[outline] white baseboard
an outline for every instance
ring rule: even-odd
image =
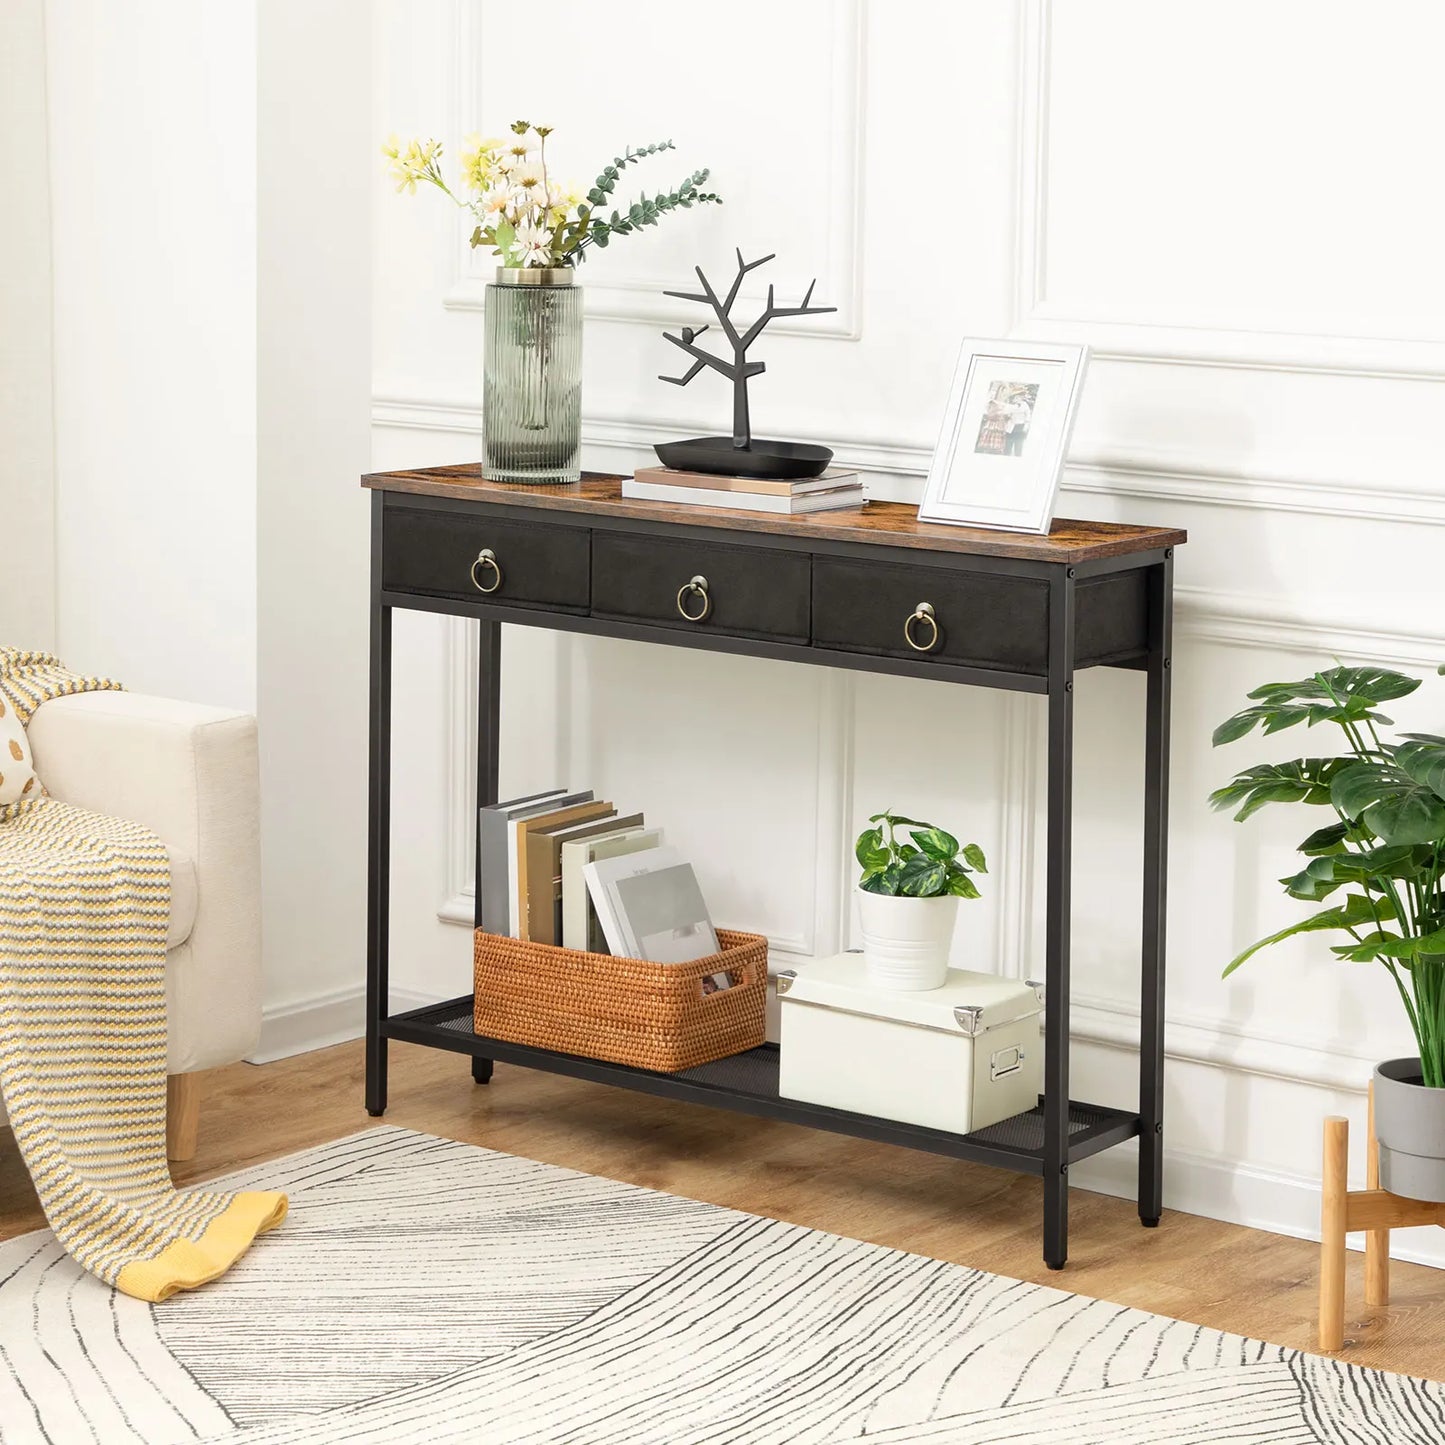
[[[247,1062],[262,1064],[362,1037],[365,1030],[365,989],[355,986],[323,993],[294,1002],[266,1007],[263,1011],[261,1034],[257,1049],[248,1056]]]
[[[365,987],[357,986],[325,992],[307,999],[264,1008],[260,1041],[256,1050],[247,1057],[247,1063],[260,1064],[328,1047],[362,1037],[365,1031]],[[392,987],[390,991],[391,1012],[403,1012],[443,1001],[442,996]]]
[[[1165,1208],[1297,1238],[1319,1240],[1320,1187],[1317,1179],[1286,1174],[1218,1158],[1165,1149]],[[1137,1146],[1126,1144],[1071,1167],[1071,1180],[1077,1187],[1132,1200],[1136,1192]],[[1435,1226],[1392,1232],[1392,1257],[1445,1269],[1445,1238]],[[1363,1234],[1349,1236],[1349,1247],[1363,1250]]]

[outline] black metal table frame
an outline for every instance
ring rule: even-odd
[[[1043,1256],[1050,1269],[1063,1269],[1068,1253],[1068,1176],[1070,1164],[1131,1137],[1139,1136],[1137,1211],[1144,1226],[1157,1226],[1162,1212],[1165,934],[1173,547],[1067,565],[973,554],[925,553],[909,557],[918,564],[1046,579],[1050,590],[1047,677],[820,649],[500,604],[386,590],[383,577],[382,546],[386,491],[372,492],[366,1108],[376,1118],[387,1108],[387,1044],[390,1038],[471,1054],[475,1081],[487,1083],[495,1059],[935,1152],[1043,1176],[1044,1193]],[[476,619],[479,636],[476,760],[476,807],[498,802],[501,622],[887,673],[920,676],[1044,695],[1047,699],[1047,853],[1045,895],[1045,1060],[1041,1151],[1003,1149],[974,1136],[960,1136],[778,1098],[739,1094],[690,1079],[626,1068],[436,1027],[426,1020],[435,1008],[390,1016],[388,1002],[392,682],[392,612],[400,608]],[[1147,649],[1106,663],[1146,672],[1139,1102],[1137,1115],[1099,1109],[1113,1120],[1070,1133],[1069,1028],[1076,583],[1106,573],[1142,569],[1147,579]],[[677,539],[719,540],[717,531],[669,522],[587,516],[586,526]],[[867,544],[812,540],[813,552],[896,561],[896,550]],[[536,511],[487,504],[488,516],[536,521]],[[796,548],[788,538],[749,533],[748,546]],[[407,506],[465,508],[466,504],[407,496]]]

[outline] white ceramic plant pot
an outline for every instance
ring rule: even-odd
[[[943,986],[947,979],[949,949],[957,917],[959,898],[951,895],[929,898],[881,895],[858,889],[857,893],[865,958],[869,980],[878,987],[895,991],[925,991]]]

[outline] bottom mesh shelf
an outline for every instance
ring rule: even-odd
[[[663,1074],[476,1036],[469,996],[390,1018],[385,1030],[389,1037],[492,1057],[499,1060],[649,1092],[911,1146],[1038,1172],[1044,1147],[1044,1118],[1042,1106],[964,1136],[782,1098],[778,1092],[779,1058],[777,1046],[771,1044],[675,1074]],[[1138,1134],[1138,1115],[1112,1108],[1070,1101],[1068,1124],[1070,1161],[1083,1158]]]
[[[738,1093],[781,1099],[779,1093],[779,1056],[776,1044],[766,1046],[685,1071],[677,1076]],[[1044,1140],[1044,1119],[1041,1105],[1030,1111],[999,1122],[965,1136],[974,1141],[1020,1152],[1042,1152]],[[1071,1139],[1085,1136],[1130,1116],[1106,1107],[1070,1102],[1068,1129]]]

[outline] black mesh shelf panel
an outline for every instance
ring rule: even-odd
[[[1043,1155],[1043,1113],[1040,1107],[963,1136],[781,1098],[778,1089],[779,1061],[777,1046],[768,1045],[675,1074],[664,1074],[479,1037],[474,1033],[471,998],[460,998],[389,1019],[386,1031],[393,1037],[441,1046],[670,1097],[811,1125],[1037,1172]],[[1071,1160],[1081,1158],[1137,1134],[1138,1115],[1106,1107],[1070,1101],[1068,1127]]]
[[[433,1027],[475,1038],[472,1000],[468,998],[456,1000],[418,1012],[418,1019],[424,1014],[426,1023]]]

